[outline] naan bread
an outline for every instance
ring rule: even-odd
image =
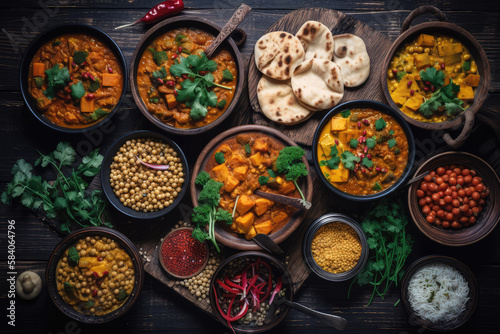
[[[311,116],[312,112],[302,106],[296,99],[290,86],[290,81],[275,80],[263,75],[258,84],[257,91],[257,95],[262,112],[266,117],[275,122],[288,125],[296,124],[305,120]]]
[[[329,109],[339,103],[343,97],[344,91],[343,78],[339,66],[333,62],[328,60],[314,58],[304,62],[295,69],[291,81],[293,92],[297,98],[304,104],[320,110]]]
[[[256,43],[254,54],[257,68],[264,74],[276,80],[286,80],[290,78],[295,68],[303,62],[304,58],[304,50],[299,40],[294,36],[289,33],[281,31],[264,34]]]
[[[302,26],[297,33],[296,36],[300,41],[305,51],[305,60],[316,58],[332,60],[334,49],[334,41],[330,29],[321,23],[316,21],[307,21]]]
[[[350,34],[343,34],[341,35],[337,35],[333,37],[335,46],[334,61],[340,67],[344,81],[344,86],[349,87],[356,87],[364,83],[368,78],[370,71],[370,59],[366,50],[366,46],[363,40],[357,36]]]

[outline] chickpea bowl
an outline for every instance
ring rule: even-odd
[[[338,282],[350,279],[359,273],[363,268],[367,261],[369,252],[366,237],[362,229],[354,220],[347,216],[340,214],[330,213],[322,216],[315,220],[309,227],[304,237],[303,248],[303,254],[307,264],[311,270],[324,279]]]
[[[71,318],[84,323],[100,324],[113,320],[122,316],[135,304],[142,288],[144,279],[143,264],[136,248],[132,242],[120,232],[105,227],[91,227],[78,230],[65,238],[54,250],[49,260],[46,272],[46,280],[50,297],[60,311]]]
[[[154,219],[163,216],[174,209],[181,201],[189,186],[189,170],[186,158],[178,145],[166,136],[149,131],[136,131],[120,138],[112,145],[106,154],[101,171],[101,180],[104,193],[113,206],[122,213],[130,217],[140,219]]]

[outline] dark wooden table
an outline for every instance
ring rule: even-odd
[[[18,67],[22,51],[36,34],[53,25],[72,22],[89,24],[104,30],[114,38],[129,60],[133,50],[147,27],[141,25],[114,32],[113,27],[141,18],[158,0],[78,0],[19,0],[0,2],[0,19],[2,30],[0,37],[0,146],[1,150],[0,175],[0,189],[11,179],[10,168],[21,157],[32,163],[37,157],[37,151],[50,152],[60,140],[70,141],[74,145],[85,143],[105,151],[118,137],[137,129],[156,129],[139,113],[129,92],[119,115],[114,117],[112,131],[101,136],[69,136],[49,131],[33,118],[24,106],[18,85]],[[36,300],[28,302],[16,298],[16,328],[7,326],[7,220],[15,220],[16,232],[16,271],[21,272],[27,269],[43,274],[50,254],[61,238],[32,214],[20,205],[9,207],[0,204],[0,282],[1,314],[0,327],[3,332],[46,333],[74,333],[107,332],[111,333],[170,332],[223,333],[229,330],[148,275],[138,303],[124,318],[100,327],[92,327],[74,324],[54,307],[45,288]],[[450,21],[457,23],[472,33],[482,45],[490,61],[492,76],[490,95],[485,105],[490,111],[482,111],[471,138],[464,148],[485,158],[500,173],[500,155],[498,134],[500,99],[500,15],[497,0],[489,0],[478,2],[437,0],[432,3],[444,11]],[[355,288],[350,299],[346,297],[349,283],[329,283],[311,275],[297,294],[297,300],[307,306],[326,312],[340,314],[349,320],[349,333],[421,333],[425,330],[411,326],[401,305],[393,306],[399,298],[399,288],[392,288],[385,300],[376,299],[369,307],[365,307],[370,295],[370,289]],[[457,258],[469,266],[476,276],[480,289],[479,305],[472,319],[456,333],[497,333],[500,326],[500,233],[499,228],[479,243],[468,247],[452,248],[441,246],[427,239],[410,222],[409,230],[417,242],[408,262],[429,254],[443,254]],[[387,2],[370,0],[338,1],[309,0],[305,1],[273,0],[269,1],[247,0],[253,10],[240,26],[248,33],[248,39],[241,52],[249,57],[258,38],[277,20],[294,9],[306,7],[327,7],[345,12],[379,30],[393,40],[398,36],[401,23],[413,8],[427,3],[423,1],[396,0]],[[186,2],[185,13],[201,16],[222,26],[242,1],[236,0],[201,0]],[[204,143],[226,127],[249,122],[251,111],[246,106],[235,113],[219,129],[193,139],[173,136],[193,164]],[[292,310],[286,320],[272,332],[295,333],[325,332],[331,330],[318,321]],[[413,128],[417,141],[417,163],[422,163],[422,157],[431,156],[435,150],[446,150],[443,144],[429,139],[430,133]],[[172,226],[179,217],[177,212],[162,222],[164,231]],[[487,125],[488,121],[497,125],[497,132]],[[343,211],[338,203],[331,211]],[[152,227],[145,224],[136,228],[147,229]],[[7,38],[6,32],[14,38],[14,43]],[[417,21],[431,19],[427,15]]]

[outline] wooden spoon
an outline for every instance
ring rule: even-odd
[[[214,41],[206,48],[205,53],[208,58],[211,58],[213,54],[221,43],[233,32],[251,10],[252,8],[247,5],[242,3],[222,29]]]

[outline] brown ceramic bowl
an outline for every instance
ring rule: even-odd
[[[485,199],[486,203],[482,211],[477,218],[477,222],[473,225],[456,230],[451,228],[445,229],[434,224],[429,224],[420,209],[416,193],[419,188],[421,182],[416,182],[412,184],[408,191],[408,204],[410,213],[414,222],[422,233],[434,241],[447,246],[465,246],[479,241],[487,236],[496,226],[500,218],[500,206],[494,205],[500,197],[500,181],[494,170],[483,159],[468,153],[451,151],[436,155],[425,162],[415,173],[414,177],[442,166],[454,164],[455,165],[461,165],[475,170],[482,179],[485,185],[490,191],[489,196]]]
[[[71,318],[83,323],[96,324],[100,324],[114,320],[122,316],[131,309],[136,302],[140,294],[144,281],[144,269],[142,261],[137,249],[133,243],[123,234],[113,229],[102,227],[90,227],[83,228],[72,233],[59,243],[53,252],[49,260],[46,271],[46,281],[50,297],[58,309],[64,314]],[[56,270],[57,264],[63,252],[74,244],[79,239],[89,236],[97,236],[111,238],[121,246],[129,255],[134,265],[135,275],[135,281],[133,289],[130,295],[123,305],[114,311],[101,316],[93,316],[85,315],[75,310],[62,299],[57,290],[56,277]]]
[[[244,125],[232,128],[220,134],[208,143],[200,154],[195,164],[190,184],[190,190],[193,206],[197,206],[200,187],[195,185],[196,176],[205,169],[206,164],[216,148],[224,141],[243,133],[262,133],[267,135],[287,146],[297,146],[294,142],[277,130],[265,126],[255,125]],[[240,250],[260,250],[263,249],[251,240],[246,240],[244,236],[229,231],[216,224],[215,227],[215,236],[217,241],[229,247]],[[276,232],[269,235],[272,240],[276,243],[280,243],[286,239],[301,223],[305,215],[306,210],[298,210],[286,225]],[[304,178],[300,178],[298,182],[307,200],[311,202],[313,190],[310,167],[304,156],[303,160],[309,172],[308,176]]]
[[[403,307],[408,315],[410,316],[410,323],[418,325],[428,330],[443,332],[451,331],[463,325],[471,317],[475,310],[478,302],[479,292],[477,282],[474,275],[466,265],[459,261],[450,257],[435,255],[431,255],[419,259],[410,265],[406,271],[401,283],[401,299]],[[469,299],[466,304],[466,310],[454,320],[444,323],[433,323],[416,315],[412,308],[408,298],[408,285],[413,275],[424,266],[438,263],[448,265],[458,270],[468,283],[469,287]]]
[[[217,301],[215,297],[214,288],[217,290],[217,295],[220,296],[224,291],[216,284],[216,280],[226,276],[230,263],[235,263],[239,261],[245,261],[254,260],[260,258],[267,262],[272,269],[274,277],[282,277],[283,282],[282,289],[286,289],[285,298],[293,302],[293,283],[290,275],[284,264],[274,257],[265,253],[254,251],[236,253],[225,260],[219,265],[211,279],[209,295],[213,313],[219,321],[227,326],[227,321],[221,315],[216,305]],[[259,333],[269,331],[281,322],[287,315],[289,308],[283,304],[279,306],[273,303],[270,307],[265,320],[261,326],[256,326],[251,323],[247,325],[232,322],[231,325],[237,333]]]
[[[172,134],[181,135],[193,135],[205,132],[215,127],[221,123],[233,112],[242,93],[244,88],[245,76],[245,65],[241,54],[235,42],[230,36],[218,47],[228,50],[232,55],[236,63],[238,70],[238,78],[235,93],[230,104],[224,113],[218,118],[212,122],[204,126],[190,129],[184,129],[173,127],[162,122],[156,117],[150,113],[139,94],[137,83],[137,71],[140,60],[148,45],[157,37],[173,29],[184,27],[191,27],[203,30],[217,36],[221,30],[219,26],[212,22],[195,16],[186,15],[182,15],[167,19],[157,24],[147,31],[146,34],[142,37],[133,53],[130,65],[130,71],[129,76],[133,98],[136,104],[145,117],[152,123],[164,131]]]
[[[199,274],[206,266],[208,262],[210,255],[210,250],[207,242],[202,242],[206,250],[206,256],[204,262],[200,268],[195,272],[189,275],[183,276],[172,273],[172,271],[168,269],[165,263],[162,258],[162,249],[165,242],[170,235],[181,230],[188,230],[192,232],[193,229],[189,227],[182,227],[180,228],[174,229],[167,234],[163,239],[158,248],[158,258],[160,263],[162,267],[167,273],[173,277],[180,279],[185,279],[193,277]]]
[[[427,22],[419,24],[409,28],[412,21],[418,16],[424,13],[434,13],[442,21],[446,19],[444,14],[440,10],[433,6],[422,6],[412,11],[403,24],[400,36],[395,40],[387,54],[382,67],[381,78],[381,85],[386,99],[391,107],[400,113],[403,118],[412,125],[425,129],[431,130],[442,129],[448,129],[464,123],[465,114],[469,113],[469,119],[473,120],[474,114],[478,112],[487,97],[490,85],[490,68],[488,60],[484,51],[478,41],[469,32],[457,25],[449,22]],[[475,95],[474,102],[464,111],[451,120],[437,123],[423,122],[417,120],[409,116],[399,109],[399,108],[392,99],[388,88],[387,79],[387,72],[390,62],[396,51],[407,41],[414,39],[421,33],[426,33],[431,34],[440,33],[445,34],[457,39],[467,47],[477,64],[480,77],[480,82]],[[467,126],[464,126],[464,132],[460,138],[462,142],[467,138],[470,130]]]

